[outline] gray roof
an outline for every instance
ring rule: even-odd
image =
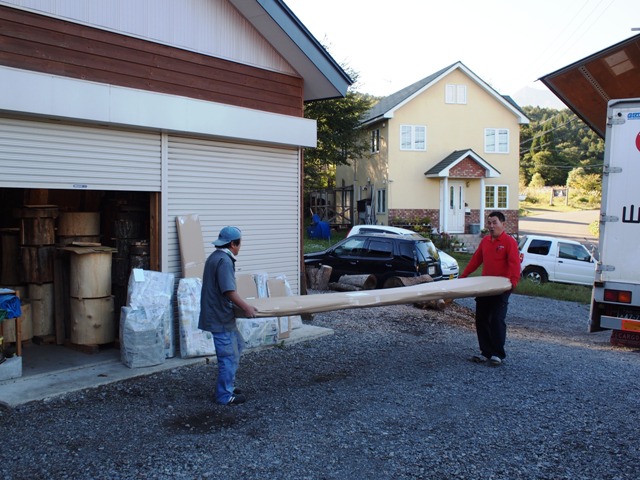
[[[518,117],[520,123],[525,124],[529,123],[529,120],[519,106],[514,102],[512,98],[498,94],[493,88],[481,79],[460,61],[458,61],[406,87],[401,90],[383,98],[366,113],[363,119],[362,124],[372,123],[387,117],[390,112],[430,85],[448,72],[456,68],[460,69],[468,75],[479,85],[495,98]]]
[[[363,123],[367,123],[380,117],[381,117],[390,110],[397,106],[428,85],[455,65],[454,63],[428,76],[401,90],[381,99],[380,101],[369,110],[363,120]]]

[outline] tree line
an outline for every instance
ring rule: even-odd
[[[568,186],[587,191],[600,190],[602,168],[604,157],[604,141],[576,115],[568,109],[557,110],[557,109],[526,106],[521,108],[530,120],[530,124],[522,126],[520,136],[520,186]]]

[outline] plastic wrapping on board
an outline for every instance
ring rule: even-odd
[[[132,308],[125,306],[121,308],[120,325],[120,350],[122,363],[130,368],[148,367],[165,363],[165,355],[162,324],[157,316],[148,317],[145,308]]]
[[[215,355],[215,351],[212,334],[198,328],[200,309],[200,304],[202,285],[202,280],[195,277],[193,278],[183,278],[179,280],[177,295],[179,318],[180,352],[182,358],[186,358],[202,356],[211,356]]]
[[[246,301],[258,309],[257,317],[267,317],[293,315],[305,313],[317,313],[336,310],[422,302],[432,300],[497,295],[512,288],[510,281],[505,277],[485,276],[481,276],[437,282],[433,282],[404,287],[375,290],[331,293],[327,294],[250,299]]]
[[[129,277],[127,296],[127,305],[135,309],[143,306],[149,317],[160,317],[163,330],[164,346],[166,358],[175,357],[174,330],[174,325],[172,299],[174,291],[175,277],[174,273],[166,273],[148,270],[134,269]]]

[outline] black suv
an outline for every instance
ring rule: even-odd
[[[428,274],[435,280],[442,280],[442,273],[437,250],[432,241],[417,234],[402,236],[379,234],[356,234],[348,237],[322,252],[309,253],[304,255],[305,267],[332,266],[332,271],[330,281],[335,282],[343,275],[374,274],[377,280],[377,288],[385,288],[385,284],[390,277],[413,277]]]

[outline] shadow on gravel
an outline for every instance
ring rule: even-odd
[[[164,424],[173,434],[204,434],[213,432],[218,430],[230,428],[236,424],[237,420],[236,416],[233,412],[217,414],[207,411],[206,413],[194,414],[187,416],[179,416],[166,421]]]

